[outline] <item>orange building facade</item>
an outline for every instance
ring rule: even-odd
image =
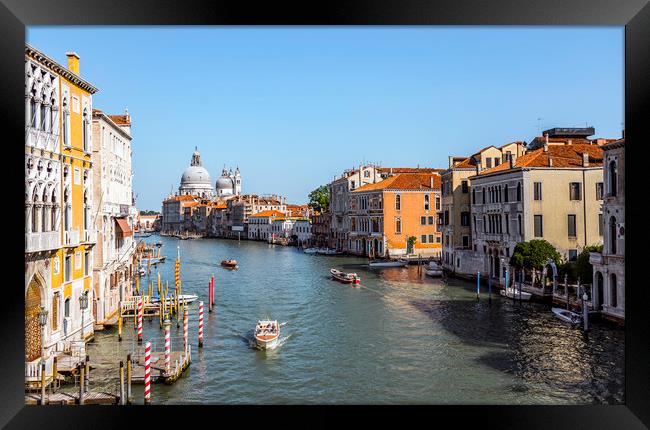
[[[440,205],[440,193],[441,185],[440,176],[435,172],[425,174],[400,174],[375,183],[362,186],[351,193],[349,204],[350,212],[350,232],[348,245],[351,253],[373,257],[394,257],[406,255],[419,255],[423,257],[439,257],[442,249],[441,236],[438,230],[436,212]]]

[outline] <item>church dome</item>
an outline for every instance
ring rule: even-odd
[[[219,195],[224,194],[234,194],[234,185],[232,180],[225,172],[216,182],[216,190]]]
[[[211,185],[211,180],[210,176],[208,172],[203,166],[189,166],[184,172],[181,179],[181,186],[188,185]]]

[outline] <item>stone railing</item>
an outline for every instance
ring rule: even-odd
[[[85,229],[84,232],[84,242],[87,243],[96,243],[97,237],[97,230],[95,229]]]
[[[39,358],[30,362],[25,362],[25,381],[27,384],[41,381],[41,371],[42,373],[41,364],[41,358]],[[45,369],[46,381],[49,374],[49,379],[51,379],[53,367],[53,356],[51,355],[45,359]]]
[[[80,233],[78,229],[74,230],[64,231],[64,239],[65,237],[64,245],[67,246],[78,246],[80,243]]]
[[[34,252],[57,249],[61,247],[61,236],[59,231],[55,231],[51,232],[25,233],[25,252]]]

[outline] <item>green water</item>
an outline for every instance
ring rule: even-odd
[[[198,304],[191,305],[189,327],[193,363],[175,385],[153,384],[151,402],[174,404],[212,403],[225,404],[368,404],[387,403],[466,404],[583,404],[624,402],[624,331],[602,323],[594,323],[588,336],[553,317],[547,304],[517,303],[494,295],[490,306],[485,290],[477,303],[474,283],[451,279],[447,282],[418,275],[416,266],[376,270],[363,267],[363,259],[309,255],[292,248],[254,242],[213,239],[189,240],[151,236],[147,242],[162,241],[167,261],[159,267],[162,278],[173,285],[174,259],[180,245],[183,293],[196,293],[205,302],[204,349],[197,349]],[[87,349],[96,368],[91,374],[91,387],[116,390],[117,364],[135,346],[133,324],[129,321],[124,328],[125,340],[118,344],[116,330],[98,332]],[[275,351],[259,351],[251,347],[252,330],[257,320],[269,317],[282,322],[282,343]],[[357,272],[363,280],[360,289],[333,281],[328,274],[331,267]],[[144,323],[144,337],[153,341],[154,349],[163,347],[158,320]],[[207,313],[207,284],[212,273],[216,281],[216,312]],[[233,271],[220,268],[219,261],[231,258],[238,260],[240,269]],[[180,329],[172,325],[172,349],[181,346],[182,322]],[[135,403],[142,403],[142,386],[134,386]]]

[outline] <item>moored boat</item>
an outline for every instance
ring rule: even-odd
[[[337,255],[342,254],[342,251],[339,251],[335,249],[321,248],[317,250],[316,253],[322,255]]]
[[[311,248],[307,248],[303,250],[304,253],[309,254],[317,254],[319,250],[319,248],[315,248],[313,247]]]
[[[430,261],[428,265],[426,266],[424,270],[426,275],[428,276],[435,277],[441,277],[443,274],[443,270],[441,266],[436,262],[434,261]]]
[[[500,291],[500,294],[505,297],[518,300],[528,301],[532,298],[532,294],[527,292],[521,291],[511,287],[507,287],[506,289]]]
[[[277,346],[280,334],[280,326],[276,320],[263,320],[257,322],[254,333],[255,343],[258,348],[264,350],[272,349]]]
[[[400,259],[398,260],[393,260],[387,259],[385,260],[374,260],[369,262],[369,266],[372,268],[373,267],[403,267],[407,266],[408,262],[408,261]]]
[[[198,299],[198,295],[192,294],[182,294],[178,297],[180,303],[188,304],[192,303]],[[151,298],[151,303],[160,303],[160,297],[156,296]],[[166,304],[169,305],[171,302],[171,298],[167,298]]]
[[[559,319],[565,322],[572,324],[580,324],[582,321],[582,317],[581,315],[566,309],[558,308],[552,308],[553,314]]]
[[[231,260],[225,260],[221,261],[221,266],[228,268],[234,269],[237,268],[237,261],[233,259],[229,259]]]
[[[330,271],[333,278],[341,282],[346,283],[351,283],[357,285],[359,285],[361,281],[360,277],[355,273],[346,273],[333,268]]]

